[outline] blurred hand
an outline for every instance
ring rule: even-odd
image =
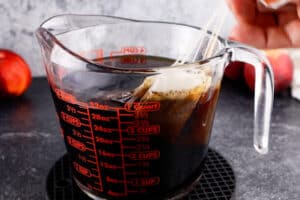
[[[247,44],[252,45],[258,48],[271,48],[294,47],[300,47],[300,0],[295,0],[290,10],[283,10],[268,12],[260,12],[258,9],[257,0],[227,0],[228,4],[236,18],[239,24],[233,29],[231,34],[230,39],[239,41]]]

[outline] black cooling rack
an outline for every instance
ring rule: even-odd
[[[235,179],[233,170],[229,164],[220,154],[213,150],[209,149],[207,158],[201,178],[197,184],[195,184],[194,189],[182,200],[228,200],[233,199],[235,186]],[[92,200],[84,194],[72,180],[70,171],[69,167],[69,163],[68,156],[66,155],[59,159],[55,164],[50,171],[47,180],[47,196],[49,200]]]

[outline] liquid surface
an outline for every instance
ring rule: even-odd
[[[206,82],[200,82],[203,84],[183,90],[169,90],[163,90],[154,84],[160,84],[171,81],[171,77],[167,76],[163,79],[157,76],[151,77],[145,77],[145,75],[129,74],[110,74],[92,71],[76,72],[64,77],[60,83],[51,83],[51,89],[55,104],[66,146],[72,162],[72,169],[74,177],[80,186],[94,195],[114,199],[158,199],[176,191],[182,187],[191,183],[201,172],[201,167],[206,154],[214,115],[215,107],[219,92],[219,87],[214,87],[210,85],[203,87]],[[124,60],[136,60],[130,64],[137,67],[145,66],[163,66],[171,64],[171,60],[144,56],[145,61],[139,63],[140,57],[136,56],[119,57],[111,61],[121,67]]]

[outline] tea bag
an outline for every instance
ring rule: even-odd
[[[144,81],[133,93],[134,98],[139,102],[160,102],[160,110],[149,114],[149,116],[151,123],[155,123],[160,125],[161,133],[169,139],[174,141],[179,134],[194,110],[198,102],[205,99],[211,86],[211,76],[204,70],[198,71],[197,73],[189,72],[176,69],[178,70],[169,70],[161,74],[147,77]]]
[[[191,116],[197,104],[206,99],[209,98],[209,91],[213,88],[212,75],[212,68],[208,66],[202,66],[201,70],[199,68],[193,72],[186,70],[192,68],[188,62],[196,62],[196,59],[199,52],[204,49],[202,59],[210,58],[214,53],[218,39],[218,35],[220,32],[228,11],[219,7],[221,15],[220,16],[218,11],[210,20],[204,30],[212,29],[212,34],[207,43],[204,42],[204,38],[207,33],[199,30],[200,35],[195,38],[191,38],[191,45],[187,50],[188,53],[182,57],[178,57],[173,66],[184,64],[183,69],[170,69],[158,75],[147,77],[144,81],[133,93],[133,97],[140,102],[160,102],[160,110],[155,114],[150,114],[151,121],[160,125],[162,135],[163,134],[173,141],[175,140],[180,133],[187,121]],[[192,59],[188,59],[190,54],[192,55]]]

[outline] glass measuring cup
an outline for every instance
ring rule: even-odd
[[[185,55],[191,39],[202,34],[204,43],[208,43],[213,34],[194,27],[172,23],[139,21],[106,16],[61,15],[52,18],[44,22],[37,31],[37,36],[42,49],[43,60],[60,123],[61,129],[71,162],[73,177],[80,188],[93,199],[164,199],[177,198],[199,178],[207,151],[217,101],[224,69],[230,62],[237,61],[248,62],[254,66],[256,73],[254,123],[254,146],[259,153],[267,153],[271,111],[273,99],[273,78],[271,69],[265,57],[258,50],[222,39],[218,37],[212,56],[202,60],[204,49],[199,49],[196,61],[190,62],[194,55]],[[184,54],[187,64],[171,65]]]

